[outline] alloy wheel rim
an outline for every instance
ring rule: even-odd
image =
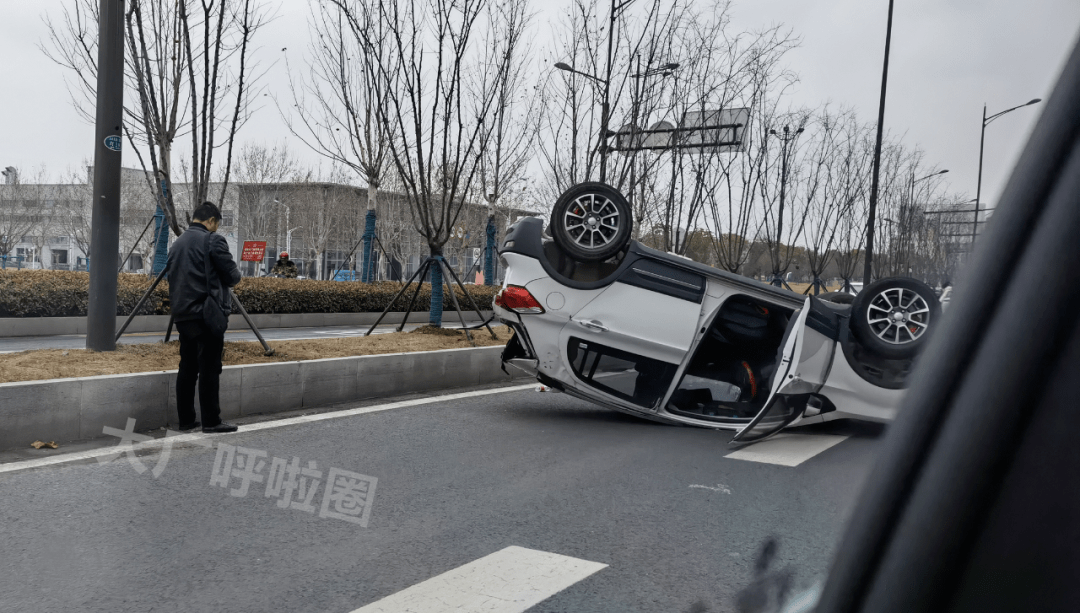
[[[586,194],[575,199],[567,209],[563,219],[564,229],[574,243],[581,247],[591,250],[599,250],[605,248],[615,240],[621,226],[621,217],[615,204],[608,198],[595,194]]]
[[[915,342],[923,336],[928,328],[930,313],[929,305],[923,297],[910,289],[900,288],[891,288],[878,293],[870,302],[866,313],[867,321],[872,332],[881,340],[892,345],[905,345]]]

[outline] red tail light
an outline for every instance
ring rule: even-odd
[[[510,285],[503,289],[495,296],[494,303],[498,306],[518,313],[527,314],[539,314],[544,312],[544,310],[538,301],[523,287]]]

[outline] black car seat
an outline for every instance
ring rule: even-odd
[[[766,340],[770,334],[770,310],[748,298],[740,296],[736,296],[729,299],[722,307],[713,327],[713,336],[734,344],[752,347]]]

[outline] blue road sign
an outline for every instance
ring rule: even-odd
[[[113,135],[107,137],[104,141],[104,145],[109,149],[113,151],[119,152],[121,149],[121,137],[117,135]]]

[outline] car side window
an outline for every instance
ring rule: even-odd
[[[646,258],[642,258],[633,262],[630,267],[620,275],[619,281],[631,285],[700,304],[705,292],[706,282],[703,276],[668,265],[662,262]]]
[[[580,380],[605,392],[643,407],[652,407],[664,396],[673,379],[678,366],[575,337],[570,337],[567,352],[572,370]]]

